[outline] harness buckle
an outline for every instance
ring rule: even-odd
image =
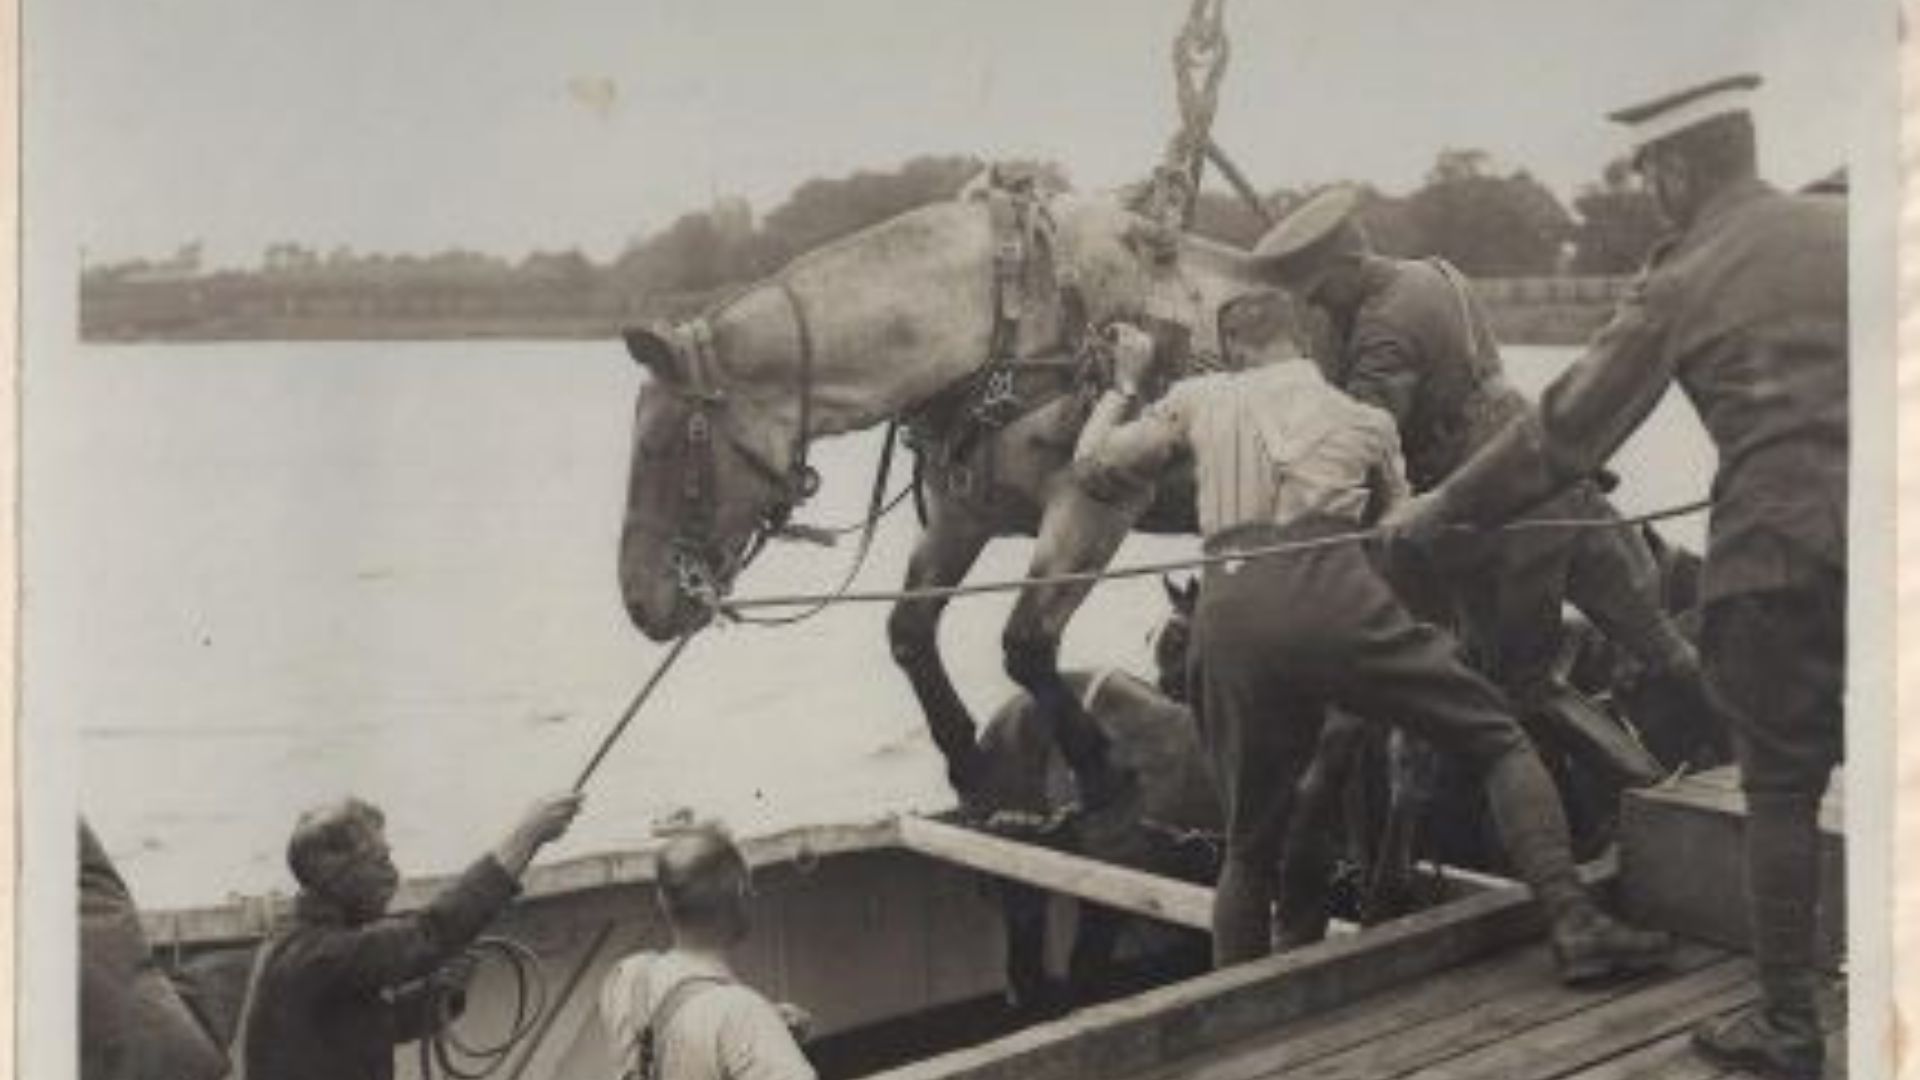
[[[793,469],[789,481],[790,492],[800,501],[812,498],[821,488],[821,479],[818,471],[810,465],[802,465]]]
[[[711,435],[711,421],[705,412],[697,410],[688,414],[686,429],[686,435],[690,443],[705,445],[709,440]]]

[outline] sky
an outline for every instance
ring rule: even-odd
[[[30,250],[95,261],[162,254],[197,238],[215,264],[250,264],[273,241],[399,252],[463,247],[510,256],[576,247],[599,259],[719,195],[744,195],[763,213],[805,179],[894,166],[919,153],[1044,156],[1063,162],[1080,187],[1108,188],[1144,175],[1176,123],[1166,51],[1187,7],[1181,0],[247,0],[27,0],[27,209]],[[1232,54],[1214,134],[1261,188],[1358,178],[1395,192],[1415,187],[1441,148],[1484,148],[1505,168],[1527,167],[1567,199],[1622,149],[1605,111],[1719,75],[1753,69],[1769,80],[1758,105],[1765,171],[1791,185],[1831,171],[1874,134],[1855,122],[1869,72],[1892,56],[1894,5],[1882,0],[1228,0]]]

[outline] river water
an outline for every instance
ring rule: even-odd
[[[145,905],[170,906],[288,887],[280,853],[299,809],[352,791],[385,807],[397,859],[410,874],[455,869],[490,843],[531,797],[565,787],[661,651],[632,631],[619,604],[613,568],[637,371],[613,344],[488,342],[79,347],[30,367],[27,393],[25,703],[28,726],[58,732],[78,766],[78,799]],[[941,770],[909,692],[886,654],[883,606],[850,606],[788,630],[736,627],[700,638],[596,778],[581,822],[549,858],[640,844],[657,818],[682,808],[724,817],[741,831],[947,805]],[[1650,509],[1704,495],[1712,456],[1685,403],[1672,395],[1619,461],[1624,509]],[[1066,664],[1147,667],[1146,634],[1165,609],[1157,583],[1143,579],[1099,588],[1064,642]],[[956,602],[942,638],[957,684],[982,719],[1013,690],[999,669],[998,631],[1012,600],[1002,596]],[[868,433],[825,442],[814,451],[827,486],[802,517],[827,524],[858,519],[878,438]],[[740,594],[820,589],[838,578],[851,551],[784,547],[767,552],[739,586]],[[899,581],[916,523],[903,511],[883,527],[861,584],[881,588]],[[1569,349],[1510,348],[1513,377],[1533,393],[1573,355]],[[1010,539],[990,548],[974,579],[1017,575],[1030,545]],[[1136,538],[1119,555],[1122,562],[1192,553],[1194,540]],[[1701,523],[1689,519],[1671,533],[1697,545]]]

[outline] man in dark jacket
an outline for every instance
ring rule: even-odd
[[[81,1080],[214,1080],[227,1072],[225,1057],[155,962],[130,892],[92,830],[84,820],[80,823],[78,888],[80,945],[79,1045]]]
[[[1267,274],[1323,313],[1331,337],[1318,352],[1331,382],[1357,399],[1389,412],[1398,425],[1413,490],[1428,491],[1530,405],[1506,379],[1497,342],[1468,281],[1443,259],[1389,259],[1375,254],[1356,218],[1357,192],[1337,186],[1311,198],[1263,237],[1254,254]],[[1658,778],[1660,767],[1572,688],[1554,676],[1563,601],[1570,600],[1657,679],[1698,696],[1699,666],[1693,648],[1658,604],[1658,567],[1637,534],[1623,528],[1589,533],[1543,530],[1508,535],[1450,549],[1426,574],[1401,574],[1403,587],[1433,582],[1431,589],[1412,588],[1407,599],[1427,617],[1458,621],[1477,664],[1507,691],[1530,724],[1620,785],[1644,784]],[[1613,519],[1618,515],[1594,483],[1583,478],[1530,512],[1537,518]]]
[[[300,886],[292,929],[266,942],[239,1037],[247,1080],[391,1080],[396,1046],[430,1034],[429,998],[435,989],[458,990],[466,972],[443,970],[519,893],[518,879],[539,847],[563,834],[580,808],[580,796],[568,793],[537,802],[502,842],[415,913],[385,914],[399,881],[384,835],[381,811],[356,798],[309,812],[300,818],[288,846],[288,862]]]
[[[1834,195],[1784,195],[1757,178],[1754,131],[1744,100],[1759,78],[1743,75],[1614,114],[1637,129],[1637,164],[1678,233],[1658,247],[1633,290],[1581,359],[1547,390],[1540,411],[1510,426],[1437,490],[1404,508],[1398,528],[1405,539],[1423,544],[1449,523],[1487,525],[1589,473],[1615,451],[1677,379],[1719,451],[1704,581],[1703,657],[1710,686],[1732,717],[1747,804],[1746,890],[1763,995],[1759,1005],[1696,1031],[1695,1046],[1721,1062],[1783,1077],[1817,1077],[1824,1055],[1814,998],[1813,931],[1818,889],[1816,812],[1833,767],[1842,759],[1848,424],[1846,203]]]

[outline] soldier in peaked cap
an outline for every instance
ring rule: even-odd
[[[1416,492],[1435,486],[1530,405],[1506,380],[1497,343],[1467,280],[1439,258],[1408,260],[1376,256],[1357,217],[1357,191],[1337,186],[1309,199],[1262,238],[1253,254],[1266,274],[1324,313],[1331,332],[1323,363],[1332,382],[1355,397],[1390,413],[1398,423],[1410,479]],[[1659,604],[1658,565],[1639,534],[1619,528],[1587,533],[1535,530],[1460,545],[1422,566],[1407,558],[1398,579],[1412,605],[1431,618],[1457,618],[1478,665],[1501,684],[1535,734],[1618,786],[1637,786],[1659,778],[1662,766],[1597,707],[1555,674],[1564,600],[1570,600],[1657,679],[1691,705],[1704,698],[1696,653]],[[1583,480],[1531,510],[1540,518],[1618,518],[1596,485]],[[1684,740],[1709,746],[1719,741],[1710,729]],[[1688,718],[1712,716],[1704,707],[1675,710]]]
[[[1513,423],[1440,487],[1394,515],[1401,538],[1423,544],[1442,524],[1491,524],[1603,463],[1645,418],[1671,382],[1679,381],[1717,447],[1718,461],[1704,581],[1703,656],[1710,685],[1732,715],[1747,807],[1745,886],[1763,997],[1754,1008],[1699,1028],[1694,1045],[1717,1061],[1784,1078],[1818,1076],[1824,1052],[1814,999],[1813,932],[1818,893],[1816,812],[1833,768],[1843,757],[1842,701],[1846,567],[1848,392],[1846,202],[1832,195],[1783,194],[1757,178],[1754,128],[1746,100],[1759,78],[1741,75],[1612,114],[1633,130],[1637,165],[1676,232],[1657,248],[1635,286],[1583,357],[1545,392],[1540,410]]]

